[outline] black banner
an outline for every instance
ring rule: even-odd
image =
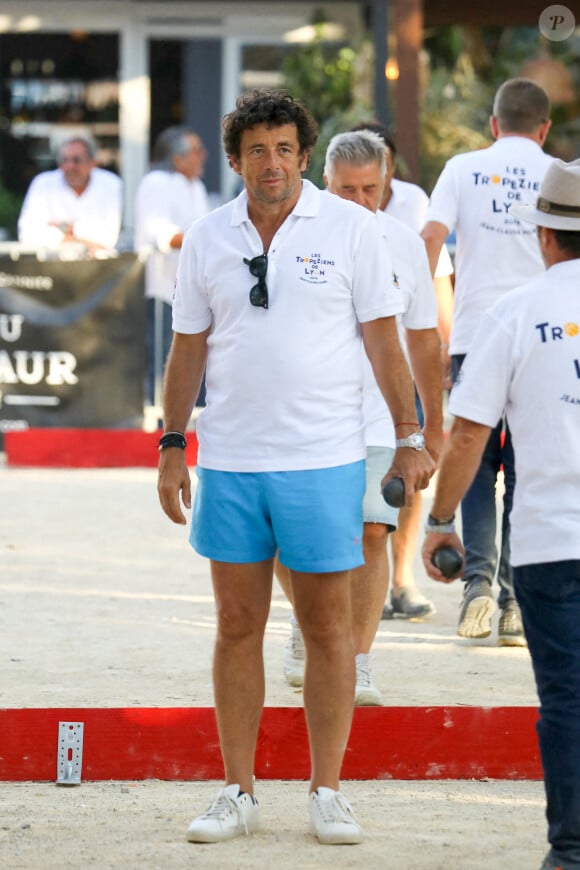
[[[144,265],[134,253],[124,253],[115,258],[66,261],[40,260],[30,254],[17,257],[0,256],[0,432],[35,427],[141,427],[143,422],[145,356],[144,293]]]

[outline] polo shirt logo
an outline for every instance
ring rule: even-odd
[[[548,322],[544,322],[535,325],[535,329],[539,331],[541,343],[546,343],[550,341],[555,341],[562,340],[564,336],[571,337],[575,337],[579,335],[579,325],[573,322],[566,322],[563,326],[557,325],[553,325]]]
[[[307,256],[296,256],[296,263],[302,267],[303,269],[300,279],[309,283],[318,284],[323,284],[328,282],[326,275],[328,267],[334,267],[335,261],[324,257],[319,253],[313,253]]]
[[[503,174],[487,174],[477,170],[472,173],[474,187],[488,186],[495,191],[491,203],[491,209],[494,214],[508,215],[514,200],[517,204],[522,201],[522,191],[529,192],[539,192],[540,182],[526,177],[526,168],[510,165],[505,167]],[[487,229],[494,229],[487,225]],[[496,190],[498,194],[496,199]]]

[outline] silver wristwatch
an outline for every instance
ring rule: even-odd
[[[425,447],[425,440],[423,434],[419,432],[416,432],[404,438],[396,440],[396,448],[404,447],[411,448],[421,452]]]

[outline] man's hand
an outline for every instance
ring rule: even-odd
[[[407,447],[401,447],[396,450],[391,467],[381,482],[381,488],[390,478],[399,477],[403,479],[405,486],[405,505],[410,506],[412,502],[412,497],[416,491],[427,488],[430,479],[436,469],[436,465],[427,450],[417,450]]]
[[[180,494],[183,504],[187,509],[191,509],[191,483],[185,457],[185,451],[178,447],[168,447],[160,452],[158,484],[158,493],[162,509],[174,523],[186,525],[187,520],[181,509]]]
[[[461,541],[456,533],[444,534],[437,532],[428,532],[425,537],[421,553],[424,566],[427,573],[433,580],[445,583],[451,583],[460,576],[463,566],[455,576],[449,578],[444,576],[439,569],[433,564],[432,559],[435,551],[442,547],[447,546],[453,547],[459,551],[464,558],[465,552]]]

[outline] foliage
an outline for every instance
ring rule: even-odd
[[[494,28],[451,27],[438,30],[425,41],[428,60],[427,80],[421,114],[421,184],[427,191],[431,190],[446,160],[453,155],[489,144],[491,140],[488,124],[495,92],[503,80],[527,74],[547,89],[552,99],[552,127],[546,145],[547,151],[569,161],[579,156],[580,102],[577,95],[580,91],[580,39],[576,37],[559,43],[544,40],[536,27]],[[565,82],[569,77],[571,99],[559,102],[557,81],[558,73]]]
[[[478,79],[470,63],[460,62],[450,74],[443,68],[437,69],[431,74],[427,93],[421,114],[421,185],[426,191],[431,191],[446,160],[455,154],[484,147],[491,142],[488,125],[491,104],[493,100],[493,90]]]
[[[6,189],[0,181],[0,227],[5,230],[9,239],[16,239],[17,235],[17,223],[22,203],[23,197]]]
[[[430,193],[446,161],[455,154],[484,147],[492,142],[488,121],[496,90],[505,79],[528,73],[531,65],[545,65],[543,71],[536,66],[538,84],[544,84],[540,77],[560,66],[570,78],[570,89],[575,98],[562,104],[553,99],[552,126],[546,147],[549,152],[568,160],[579,157],[580,125],[580,38],[576,36],[561,43],[548,43],[534,26],[513,28],[454,26],[435,30],[425,38],[424,82],[420,113],[421,185]],[[316,38],[288,55],[282,67],[285,87],[306,103],[319,123],[320,135],[306,176],[321,187],[325,152],[329,141],[333,135],[373,116],[369,78],[372,64],[370,39],[357,47],[325,43],[318,25]]]
[[[341,47],[333,55],[332,50],[318,35],[313,41],[302,46],[295,52],[288,55],[283,62],[282,71],[286,86],[294,96],[304,100],[320,125],[332,114],[346,110],[351,106],[354,69],[355,53],[352,48],[345,46]]]
[[[302,100],[313,114],[319,126],[320,135],[316,146],[313,150],[308,170],[303,174],[321,188],[325,154],[328,143],[334,134],[348,129],[364,119],[373,116],[369,101],[357,95],[357,79],[360,75],[360,60],[363,52],[347,46],[338,47],[322,41],[320,28],[314,41],[301,46],[286,58],[282,67],[285,87],[296,97]]]

